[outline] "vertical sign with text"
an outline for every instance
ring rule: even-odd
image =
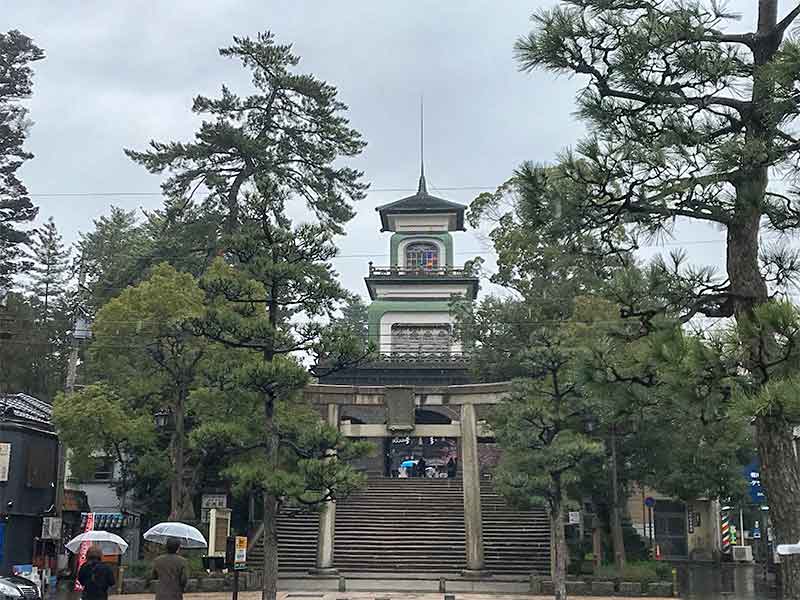
[[[86,561],[86,557],[88,550],[91,546],[91,542],[83,542],[80,546],[78,556],[78,560],[76,570],[77,573]],[[88,532],[94,530],[94,513],[88,513],[84,530],[84,532]],[[79,592],[83,591],[83,587],[76,577],[74,590]]]
[[[11,447],[11,443],[0,443],[0,482],[7,482],[9,479],[10,461]]]

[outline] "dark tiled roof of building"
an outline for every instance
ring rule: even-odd
[[[0,394],[0,418],[4,417],[8,419],[20,419],[50,425],[52,424],[52,406],[46,402],[25,394],[20,393],[18,394]]]
[[[463,214],[466,206],[431,195],[427,192],[425,177],[421,174],[418,190],[416,194],[401,199],[375,208],[381,215],[383,229],[388,229],[387,214],[400,213],[448,213],[457,212],[457,228],[463,228]]]

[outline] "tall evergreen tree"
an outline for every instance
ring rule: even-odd
[[[92,313],[120,293],[128,286],[139,282],[149,271],[145,268],[140,268],[139,258],[144,255],[149,245],[150,237],[136,216],[136,211],[129,211],[112,206],[110,214],[94,220],[94,230],[81,235],[77,245],[78,258],[81,268],[85,270],[88,308]]]
[[[41,307],[40,318],[41,322],[45,324],[49,321],[54,311],[59,305],[63,305],[71,278],[70,250],[64,246],[63,239],[56,227],[54,220],[51,216],[43,226],[35,230],[29,244],[30,252],[31,266],[27,273],[26,291],[33,296]]]
[[[589,123],[590,133],[563,162],[564,171],[588,190],[578,211],[585,215],[585,228],[598,231],[609,247],[618,246],[608,233],[623,226],[646,236],[666,231],[685,219],[726,229],[726,277],[718,280],[707,270],[704,277],[694,278],[681,271],[670,275],[695,286],[695,298],[685,306],[684,320],[697,313],[710,317],[733,317],[741,324],[756,318],[758,307],[770,301],[769,284],[781,285],[796,275],[796,253],[787,247],[761,245],[762,223],[782,232],[796,232],[800,223],[795,197],[770,187],[770,173],[779,168],[793,169],[800,147],[795,127],[800,108],[797,90],[800,80],[800,43],[786,35],[800,14],[798,5],[779,18],[779,0],[758,0],[758,22],[746,33],[729,33],[732,16],[711,0],[668,1],[654,0],[569,0],[535,15],[536,30],[519,40],[515,48],[521,65],[526,70],[541,68],[589,79],[579,96],[578,112]],[[767,395],[773,406],[754,415],[763,474],[778,542],[800,540],[800,475],[792,449],[793,395]],[[754,336],[741,338],[740,368],[752,378],[751,394],[769,384],[770,367],[780,359],[776,337],[757,327],[743,328]],[[787,597],[800,597],[800,559],[788,558],[782,567],[783,589]]]
[[[27,246],[30,265],[26,273],[24,288],[37,317],[34,322],[27,323],[25,330],[35,345],[35,350],[31,355],[37,387],[36,395],[51,400],[63,384],[69,340],[73,310],[69,289],[71,276],[70,250],[66,249],[52,217],[45,224],[35,230]]]
[[[4,34],[0,33],[0,302],[10,286],[11,277],[23,267],[23,252],[20,245],[27,241],[27,234],[20,226],[33,220],[38,210],[33,204],[24,185],[17,175],[18,168],[34,155],[24,150],[23,146],[30,123],[26,118],[28,110],[20,103],[32,93],[32,71],[30,63],[44,58],[44,52],[34,44],[32,40],[15,29]]]
[[[334,449],[347,453],[348,443],[334,430],[319,425],[295,431],[306,419],[288,419],[289,431],[280,426],[279,414],[304,414],[301,391],[309,375],[297,354],[314,352],[347,360],[360,352],[356,340],[330,327],[324,336],[320,319],[330,319],[346,297],[329,262],[337,254],[331,238],[344,232],[344,224],[354,215],[350,202],[364,196],[360,171],[334,164],[341,158],[357,155],[365,145],[358,133],[350,127],[334,87],[312,76],[293,72],[299,60],[287,45],[278,45],[269,31],[253,39],[235,37],[233,46],[220,50],[221,55],[237,59],[252,72],[253,93],[243,98],[224,86],[219,99],[195,98],[193,112],[209,116],[191,143],[151,142],[150,152],[125,151],[153,173],[170,172],[163,186],[168,199],[164,215],[168,222],[182,224],[186,232],[198,233],[197,251],[220,256],[201,280],[209,305],[205,317],[197,320],[197,332],[228,347],[248,350],[252,355],[235,370],[236,385],[256,399],[262,417],[248,448],[230,448],[239,459],[233,470],[242,486],[263,496],[264,520],[264,600],[275,600],[277,581],[276,519],[280,504],[288,496],[301,503],[322,503],[354,486],[358,479],[347,465],[318,456]],[[301,208],[289,205],[303,202],[313,218],[311,223],[295,224],[291,216]],[[194,192],[204,186],[209,195],[198,204]],[[295,461],[286,462],[283,451],[296,455]],[[195,227],[198,218],[211,227]]]
[[[168,199],[168,217],[181,218],[186,207],[193,203],[198,189],[205,188],[209,193],[202,201],[207,215],[214,215],[220,234],[236,232],[241,221],[240,201],[243,192],[257,190],[265,197],[284,197],[277,208],[282,208],[287,199],[302,198],[310,211],[334,233],[343,234],[343,224],[354,216],[348,198],[360,199],[366,186],[360,179],[361,173],[351,168],[334,164],[336,158],[356,156],[365,144],[343,115],[347,107],[337,97],[336,88],[312,76],[293,72],[300,59],[291,52],[291,46],[277,44],[271,31],[252,38],[234,36],[234,45],[220,50],[220,56],[236,59],[253,72],[254,93],[243,97],[223,85],[220,98],[195,97],[192,111],[206,117],[192,142],[151,142],[149,152],[126,150],[127,155],[153,173],[170,172],[162,187]]]

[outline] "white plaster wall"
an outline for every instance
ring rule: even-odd
[[[381,318],[380,323],[380,353],[391,353],[391,331],[392,325],[400,323],[405,324],[439,324],[444,323],[453,324],[454,320],[450,314],[446,312],[385,312]],[[451,352],[457,353],[461,351],[461,347],[460,343],[454,341],[451,347]]]
[[[395,232],[408,233],[423,233],[427,232],[434,233],[446,232],[455,227],[455,213],[449,214],[442,214],[426,215],[422,214],[394,215],[389,217],[389,224]]]
[[[396,259],[398,266],[407,266],[405,253],[406,247],[410,244],[421,242],[422,243],[430,243],[436,245],[439,251],[439,266],[442,267],[447,266],[447,262],[446,249],[444,244],[441,240],[434,238],[422,236],[415,237],[402,240],[398,245],[398,255]]]
[[[115,488],[108,482],[92,482],[90,483],[79,483],[76,487],[86,493],[89,505],[92,512],[120,512],[121,500],[117,494]]]
[[[391,284],[373,284],[377,299],[406,299],[410,298],[427,299],[448,299],[454,295],[467,296],[470,290],[467,285],[435,285],[417,284],[413,285]]]

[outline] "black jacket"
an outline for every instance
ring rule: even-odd
[[[113,587],[116,583],[113,571],[107,564],[97,561],[83,563],[77,575],[78,580],[83,587],[82,598],[85,600],[107,600],[109,588]]]

